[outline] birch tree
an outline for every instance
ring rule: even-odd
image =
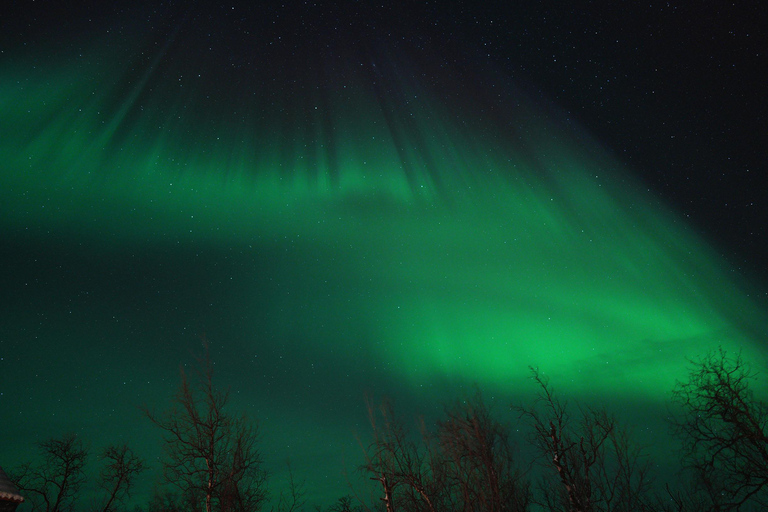
[[[267,497],[266,474],[262,467],[262,458],[258,448],[258,427],[243,415],[231,414],[228,409],[229,393],[214,386],[213,366],[207,348],[203,357],[199,361],[192,380],[182,368],[180,386],[172,401],[170,409],[160,414],[144,409],[146,416],[163,431],[166,454],[164,473],[167,482],[177,487],[183,495],[191,495],[200,502],[200,509],[206,512],[253,512],[262,508]]]

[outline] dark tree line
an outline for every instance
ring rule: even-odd
[[[433,512],[466,511],[522,511],[527,509],[530,498],[530,490],[521,470],[516,465],[515,452],[509,437],[509,429],[494,419],[479,394],[471,400],[446,407],[444,420],[438,423],[434,431],[428,431],[422,422],[419,436],[413,436],[395,414],[390,403],[386,402],[377,408],[369,404],[370,419],[374,438],[368,450],[368,460],[363,469],[381,484],[383,505],[387,512],[398,510]]]
[[[86,480],[84,469],[89,452],[80,438],[73,434],[67,434],[60,438],[50,439],[39,444],[40,462],[36,464],[25,463],[10,473],[9,477],[24,496],[34,511],[55,512],[68,512],[74,509]],[[136,478],[145,468],[143,460],[136,456],[127,445],[110,445],[101,452],[101,471],[97,484],[102,493],[102,499],[90,508],[98,512],[111,512],[121,510],[131,495]]]
[[[768,510],[768,404],[757,397],[767,384],[739,357],[720,350],[691,362],[689,376],[673,389],[674,414],[670,423],[681,445],[683,468],[679,486],[653,480],[650,461],[616,418],[604,409],[584,407],[562,401],[542,375],[532,369],[532,379],[540,391],[532,404],[512,406],[521,426],[527,426],[528,437],[511,436],[511,425],[497,420],[479,393],[445,407],[442,418],[429,426],[423,419],[412,428],[398,416],[390,401],[368,405],[372,436],[361,468],[376,490],[376,497],[367,501],[345,494],[327,508],[308,508],[304,484],[295,480],[289,466],[289,488],[269,499],[266,474],[258,447],[258,425],[228,409],[229,394],[214,385],[212,365],[206,351],[191,377],[182,371],[179,388],[166,412],[143,411],[165,436],[164,481],[145,508],[149,512],[302,512],[523,512],[541,510],[560,512],[743,512]],[[86,481],[85,470],[89,449],[74,433],[39,443],[39,461],[20,465],[7,473],[27,501],[21,506],[35,512],[125,512],[137,478],[147,466],[127,445],[111,445],[99,453],[98,502],[85,504],[78,501]],[[524,460],[514,443],[527,441],[536,453],[535,461]]]
[[[508,435],[508,426],[495,421],[479,395],[446,409],[445,418],[428,430],[422,421],[417,435],[408,430],[387,401],[378,407],[369,406],[373,435],[363,470],[380,485],[380,509],[386,512],[485,512],[542,510],[560,512],[739,512],[768,510],[768,404],[755,396],[754,385],[766,386],[739,355],[731,356],[721,349],[691,363],[688,379],[677,384],[673,392],[675,412],[670,423],[682,447],[682,485],[674,486],[654,481],[651,461],[614,416],[604,409],[572,406],[558,398],[546,379],[532,369],[532,377],[540,391],[531,406],[512,406],[530,432],[528,440],[538,453],[539,478],[532,483],[533,473],[521,464]]]
[[[534,372],[533,377],[541,389],[538,398],[531,407],[514,407],[531,429],[530,441],[538,453],[542,479],[535,488],[509,437],[510,427],[494,419],[480,394],[446,409],[443,420],[437,422],[433,431],[429,431],[422,425],[420,435],[409,433],[387,402],[377,409],[370,407],[374,438],[368,450],[368,461],[363,469],[381,483],[382,503],[387,512],[521,512],[535,509],[568,512],[619,511],[653,510],[648,462],[613,417],[603,410],[584,409],[574,418],[564,403],[557,399],[547,382]]]

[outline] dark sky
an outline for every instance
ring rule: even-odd
[[[495,70],[456,87],[465,90],[497,85],[519,88],[583,126],[649,186],[717,244],[724,255],[764,276],[765,233],[761,226],[767,216],[762,184],[768,138],[764,93],[766,67],[764,23],[768,15],[760,2],[648,3],[577,2],[568,8],[536,1],[524,6],[501,2],[415,2],[379,4],[352,2],[269,3],[256,7],[250,3],[160,2],[69,3],[65,6],[42,2],[17,2],[3,15],[3,39],[5,59],[32,49],[38,58],[55,48],[79,51],[95,45],[146,54],[176,34],[177,59],[160,65],[192,72],[206,70],[205,89],[228,98],[276,77],[304,81],[307,87],[336,80],[339,61],[367,61],[394,53],[405,53],[422,67],[409,73],[427,72],[434,81],[443,78],[435,68],[458,67],[466,73]],[[143,45],[128,49],[125,45],[144,35]]]
[[[137,410],[143,404],[163,408],[175,390],[179,365],[189,365],[206,336],[222,385],[231,387],[234,405],[260,421],[266,461],[279,490],[288,458],[311,492],[310,502],[325,503],[347,492],[346,477],[363,459],[355,435],[366,436],[364,395],[391,396],[407,415],[434,415],[441,403],[480,387],[502,409],[533,394],[527,367],[536,365],[573,398],[638,412],[630,417],[645,440],[665,434],[662,415],[674,381],[684,377],[686,360],[721,345],[764,363],[768,290],[765,173],[768,160],[768,107],[765,100],[767,11],[761,4],[713,2],[569,2],[567,8],[546,2],[263,3],[151,2],[81,3],[17,2],[0,15],[0,400],[1,465],[10,468],[33,456],[36,441],[75,431],[96,449],[119,440],[134,445],[153,467],[142,484],[144,498],[157,476],[161,454],[158,434]]]

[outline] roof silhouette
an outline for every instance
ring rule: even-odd
[[[0,466],[0,512],[11,512],[15,510],[19,503],[23,502],[24,498],[18,493],[18,490]]]

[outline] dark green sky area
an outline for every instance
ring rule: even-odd
[[[765,108],[753,84],[766,62],[751,26],[765,13],[690,12],[668,5],[623,12],[574,7],[560,13],[540,7],[417,3],[404,7],[298,5],[249,7],[246,3],[185,7],[136,3],[76,6],[61,13],[23,2],[3,19],[0,58],[0,465],[10,468],[32,456],[36,441],[74,431],[96,448],[125,440],[153,465],[141,485],[145,494],[159,473],[160,435],[138,411],[140,404],[163,408],[177,385],[179,364],[189,364],[206,335],[221,385],[231,386],[233,405],[259,420],[274,490],[280,490],[286,458],[307,483],[310,502],[326,502],[346,493],[347,474],[364,460],[355,437],[367,435],[365,395],[391,396],[406,417],[439,412],[441,403],[480,387],[499,410],[533,396],[528,366],[537,366],[563,395],[621,411],[667,468],[665,409],[674,381],[685,376],[686,360],[721,345],[762,366],[766,353],[765,226],[756,220],[767,208],[754,176],[765,172]]]

